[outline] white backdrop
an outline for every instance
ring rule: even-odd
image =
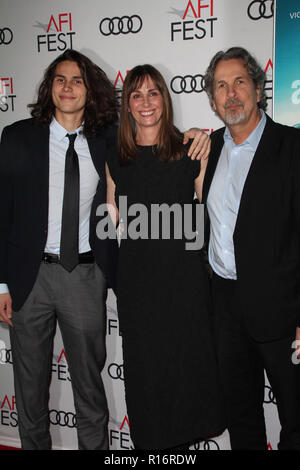
[[[115,85],[121,88],[123,79],[127,71],[137,64],[150,63],[156,66],[163,74],[168,84],[173,99],[176,125],[183,130],[195,125],[209,131],[221,127],[222,123],[211,111],[206,94],[202,90],[202,77],[212,56],[219,50],[238,45],[249,49],[257,58],[267,73],[268,114],[272,115],[273,25],[273,12],[275,8],[273,0],[141,0],[86,0],[82,3],[71,0],[53,0],[49,2],[42,0],[1,0],[0,35],[1,66],[0,81],[0,131],[5,125],[29,116],[27,105],[35,100],[37,87],[48,64],[69,46],[87,55],[103,69]],[[129,450],[132,446],[124,396],[123,363],[115,298],[110,291],[108,298],[107,333],[107,361],[103,373],[110,410],[109,435],[111,449]],[[54,350],[50,405],[51,430],[54,449],[77,449],[74,408],[68,368],[59,331],[57,331]],[[11,354],[7,328],[0,325],[0,444],[20,446],[12,374]],[[279,426],[276,408],[271,389],[266,384],[265,403],[269,448],[277,449]],[[196,445],[191,449],[231,449],[226,431],[222,435]]]

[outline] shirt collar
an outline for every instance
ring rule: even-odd
[[[266,117],[265,112],[261,109],[260,108],[261,118],[257,126],[242,144],[240,144],[241,146],[247,144],[252,148],[252,150],[256,151],[266,124]],[[224,140],[225,142],[232,141],[233,145],[235,145],[229,130],[227,126],[224,133]]]
[[[75,130],[69,133],[55,118],[54,116],[50,124],[50,131],[53,136],[59,141],[63,141],[67,134],[72,134],[77,133],[78,137],[82,136],[83,125],[80,126]]]

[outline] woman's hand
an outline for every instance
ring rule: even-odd
[[[199,129],[195,128],[192,128],[185,132],[184,133],[184,139],[183,143],[186,144],[190,138],[194,140],[192,142],[188,152],[188,156],[190,156],[192,160],[196,159],[197,160],[203,159],[207,159],[209,155],[211,146],[211,140],[209,135]]]
[[[8,323],[11,326],[13,326],[11,319],[12,317],[12,302],[11,297],[9,293],[3,293],[5,294],[0,294],[0,321]]]

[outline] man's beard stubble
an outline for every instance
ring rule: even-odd
[[[243,103],[241,101],[237,100],[228,100],[225,105],[225,124],[228,125],[233,125],[241,123],[245,118],[244,107]],[[236,109],[229,111],[227,108],[233,105],[237,105],[241,107],[241,110],[237,109]]]

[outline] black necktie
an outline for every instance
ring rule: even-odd
[[[77,134],[66,135],[69,139],[69,146],[66,153],[65,170],[64,191],[62,217],[61,239],[60,252],[60,259],[61,263],[66,270],[70,272],[78,265],[78,259],[79,219],[79,169],[78,156],[74,148],[74,142],[77,136]]]

